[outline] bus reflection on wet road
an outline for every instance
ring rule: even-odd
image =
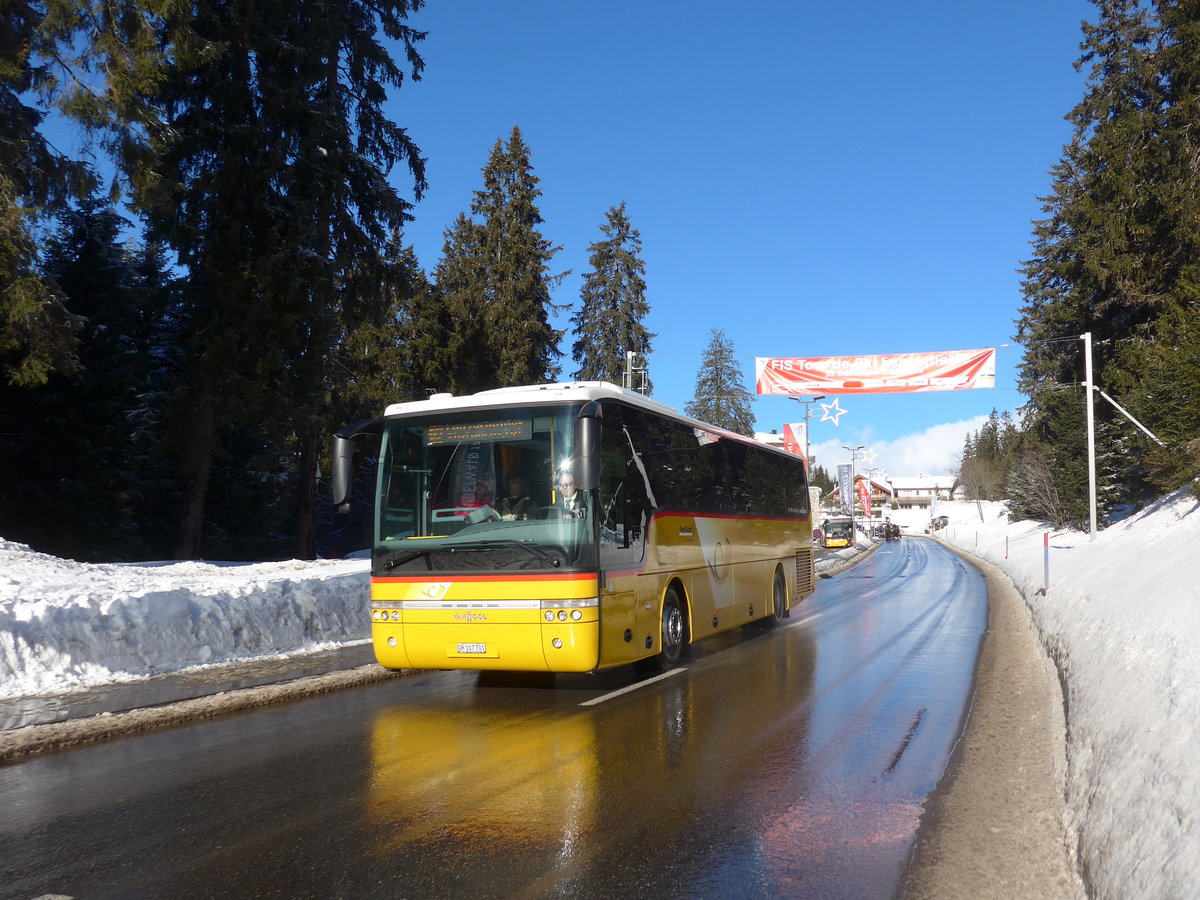
[[[852,569],[821,584],[782,629],[752,628],[704,643],[678,671],[651,682],[631,668],[590,676],[537,677],[426,673],[299,703],[0,767],[0,795],[12,801],[0,814],[0,882],[25,897],[54,892],[79,896],[738,897],[891,896],[896,892],[926,797],[937,783],[961,727],[987,614],[983,578],[931,540],[911,539],[885,545]]]
[[[530,895],[603,896],[889,896],[895,891],[928,792],[936,785],[961,725],[975,658],[987,615],[982,580],[950,555],[924,540],[889,545],[839,578],[826,580],[786,628],[704,645],[683,673],[591,707],[569,707],[563,700],[596,690],[595,679],[558,678],[555,708],[513,714],[523,688],[494,686],[454,704],[427,702],[382,709],[375,720],[367,816],[389,838],[377,844],[375,865],[385,869],[416,850],[423,865],[403,873],[432,893],[446,890],[445,872],[455,871],[455,894],[485,893],[499,881]]]

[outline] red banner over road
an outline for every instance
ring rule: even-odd
[[[757,393],[761,395],[811,395],[925,392],[995,387],[995,348],[975,350],[865,356],[810,358],[756,358]]]

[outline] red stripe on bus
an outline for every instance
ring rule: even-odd
[[[711,513],[700,513],[684,511],[661,510],[654,513],[651,517],[652,519],[666,516],[696,519],[738,519],[750,521],[768,521],[801,522],[808,520],[811,516],[758,515]]]
[[[509,582],[559,582],[596,580],[596,572],[537,575],[450,575],[440,579],[435,571],[421,576],[373,576],[372,581],[378,583],[406,583],[410,584],[443,581],[453,581],[457,583],[479,582],[484,583]]]

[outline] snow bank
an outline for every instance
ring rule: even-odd
[[[347,641],[367,638],[369,629],[369,561],[361,560],[227,564],[192,562],[131,565],[91,565],[54,558],[0,538],[0,698],[57,692],[91,685],[129,680],[215,662],[328,648]]]
[[[1200,879],[1200,602],[1200,505],[1186,489],[1097,534],[1093,542],[1087,534],[1054,532],[1034,522],[1008,522],[1002,504],[982,504],[982,519],[975,504],[940,504],[937,512],[950,517],[950,526],[937,536],[1005,569],[1025,597],[1046,648],[1058,665],[1068,705],[1068,809],[1094,895],[1101,897],[1193,896]],[[1043,594],[1047,556],[1049,560],[1049,590]]]

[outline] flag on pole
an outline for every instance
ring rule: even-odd
[[[843,509],[847,514],[852,511],[852,503],[851,464],[840,464],[837,466],[840,498]]]
[[[785,423],[783,427],[784,449],[791,453],[801,456],[805,461],[806,471],[808,467],[808,460],[806,454],[806,423]]]
[[[872,507],[870,491],[870,487],[866,478],[859,480],[857,485],[859,498],[864,517],[868,519],[872,518]]]

